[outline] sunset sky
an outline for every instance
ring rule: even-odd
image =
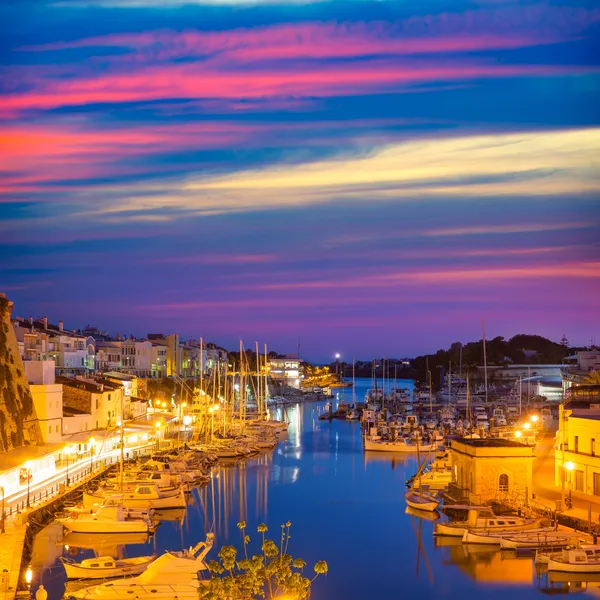
[[[256,339],[279,352],[295,352],[299,338],[303,357],[329,361],[337,351],[346,360],[415,355],[480,338],[483,317],[488,338],[533,332],[558,341],[564,332],[574,346],[600,342],[600,4],[590,0],[551,2],[484,0],[359,1],[223,0],[10,0],[0,3],[0,287],[14,303],[16,316],[43,316],[72,328],[88,324],[127,335],[177,332],[235,348],[240,337],[252,348]]]

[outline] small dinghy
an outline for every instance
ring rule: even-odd
[[[436,510],[440,503],[436,497],[428,493],[411,490],[404,495],[408,506],[414,509],[432,512]]]
[[[137,575],[141,573],[156,559],[156,555],[151,555],[125,559],[116,560],[109,556],[105,556],[83,560],[81,563],[77,563],[71,559],[60,557],[68,579],[101,579],[119,577],[124,577],[130,575]]]

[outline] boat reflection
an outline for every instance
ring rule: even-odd
[[[121,546],[136,544],[148,544],[152,537],[147,534],[143,533],[111,534],[110,536],[104,536],[96,534],[91,534],[72,532],[63,537],[61,544],[65,549],[72,552],[75,549],[90,549],[95,551],[97,555],[109,555],[117,558]]]
[[[436,539],[436,546],[439,551],[446,554],[444,564],[454,564],[462,571],[478,582],[508,585],[520,585],[529,584],[536,579],[535,567],[530,557],[518,557],[513,554],[503,553],[497,548],[484,545],[470,544],[463,544],[461,539],[457,538],[458,543],[443,545],[442,539]]]
[[[155,510],[152,518],[157,521],[176,522],[183,523],[186,513],[186,509],[180,508],[178,509],[167,509]],[[189,502],[189,504],[193,505],[193,502]]]
[[[548,595],[582,593],[587,592],[596,595],[600,595],[600,575],[596,574],[583,574],[565,573],[553,571],[548,572],[544,566],[538,564],[538,579],[537,586],[538,590]]]
[[[434,521],[438,519],[440,515],[436,512],[427,511],[423,511],[416,509],[407,506],[405,510],[405,514],[412,515],[410,516],[428,521]]]

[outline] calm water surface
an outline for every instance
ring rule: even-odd
[[[484,547],[468,547],[433,541],[433,520],[409,514],[404,501],[405,480],[416,471],[416,458],[363,453],[359,423],[318,421],[318,416],[324,411],[324,403],[288,406],[284,414],[290,422],[289,435],[273,452],[249,460],[215,468],[210,484],[192,494],[192,503],[185,512],[171,513],[150,542],[121,546],[107,539],[94,541],[95,548],[77,549],[77,561],[98,554],[133,556],[178,549],[195,544],[212,528],[216,531],[217,547],[225,543],[236,544],[241,550],[240,533],[236,525],[241,519],[246,521],[252,537],[258,542],[257,525],[265,521],[274,540],[278,539],[281,523],[292,521],[291,555],[305,559],[310,567],[318,560],[325,559],[329,565],[329,575],[314,584],[312,597],[316,600],[354,600],[406,598],[473,598],[483,595],[486,599],[539,598],[549,593],[598,592],[600,583],[550,583],[546,575],[538,577],[532,560],[512,558]],[[46,529],[36,537],[32,562],[34,573],[33,591],[42,582],[49,591],[49,600],[59,599],[64,591],[65,575],[57,557],[74,555],[75,540],[62,537],[61,528],[55,524]],[[371,380],[357,380],[356,397],[362,400]],[[337,397],[352,401],[352,389],[343,389]],[[412,382],[402,381],[397,385],[412,388]]]

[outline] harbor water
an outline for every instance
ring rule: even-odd
[[[484,547],[466,546],[459,540],[434,540],[432,515],[409,514],[404,500],[405,482],[417,469],[417,456],[370,453],[364,454],[359,422],[318,420],[325,409],[325,402],[292,405],[277,411],[290,422],[288,434],[273,451],[252,458],[215,467],[208,485],[193,491],[187,510],[168,513],[153,537],[147,543],[125,544],[111,536],[98,535],[86,540],[63,536],[61,526],[54,523],[36,536],[32,555],[33,593],[43,582],[51,600],[56,600],[64,594],[66,578],[58,557],[68,557],[77,561],[97,555],[136,556],[189,547],[204,539],[207,531],[215,531],[217,543],[208,558],[216,558],[217,548],[224,544],[233,544],[242,549],[239,521],[247,521],[251,549],[259,550],[258,524],[267,523],[272,539],[278,540],[282,523],[292,521],[289,553],[305,560],[309,569],[319,560],[327,561],[330,573],[313,584],[312,598],[316,600],[366,600],[376,598],[459,598],[483,596],[487,599],[539,598],[549,593],[599,591],[600,583],[550,582],[546,573],[538,576],[532,558],[520,558]],[[358,379],[354,390],[355,398],[362,400],[371,381]],[[340,389],[334,405],[342,398],[352,403],[353,389]],[[412,381],[399,381],[398,386],[412,389]]]

